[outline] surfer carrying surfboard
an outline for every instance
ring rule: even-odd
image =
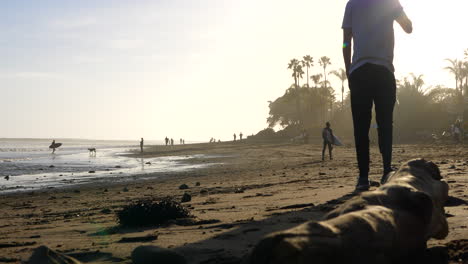
[[[331,126],[329,122],[326,122],[326,126],[322,131],[323,144],[322,155],[322,161],[326,160],[325,159],[325,152],[328,145],[330,161],[331,159],[332,161],[332,152],[333,146],[332,146],[335,142],[335,137],[331,128]]]
[[[56,143],[55,140],[54,139],[49,147],[49,148],[53,149],[52,153],[55,153],[56,148],[60,147],[62,144],[63,143]]]

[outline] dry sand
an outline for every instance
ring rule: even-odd
[[[350,147],[338,147],[334,149],[335,159],[321,162],[321,145],[269,144],[250,144],[246,142],[201,144],[167,147],[149,147],[141,157],[150,157],[166,155],[212,154],[218,157],[191,160],[195,163],[218,163],[214,166],[142,182],[136,176],[133,184],[117,185],[109,183],[104,186],[83,186],[66,190],[50,190],[43,192],[17,194],[0,197],[0,262],[16,262],[27,259],[34,248],[43,245],[76,257],[84,262],[95,261],[110,263],[117,261],[131,263],[130,255],[133,249],[140,245],[154,245],[166,248],[171,248],[184,255],[190,263],[238,263],[265,234],[294,226],[311,219],[318,220],[327,212],[351,197],[356,180],[357,172],[354,149]],[[450,187],[451,203],[446,208],[450,229],[449,237],[440,241],[430,240],[429,246],[447,245],[451,242],[468,238],[468,204],[468,149],[466,145],[396,145],[394,149],[394,165],[398,166],[403,162],[413,158],[422,157],[438,164]],[[126,229],[115,228],[118,224],[115,214],[121,207],[141,198],[160,198],[173,195],[179,199],[186,192],[192,195],[192,201],[185,204],[199,220],[219,220],[215,223],[185,226],[180,223],[163,227]],[[374,146],[372,150],[371,179],[379,182],[382,173],[379,150]],[[156,240],[144,242],[119,242],[122,238],[143,237],[149,235],[157,236]],[[180,190],[179,186],[185,183],[190,187],[186,190]]]

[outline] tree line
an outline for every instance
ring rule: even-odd
[[[326,56],[320,57],[316,65],[312,56],[306,55],[301,60],[291,59],[287,65],[294,83],[289,86],[283,95],[273,101],[269,101],[269,114],[267,121],[270,130],[278,126],[282,128],[284,136],[294,136],[305,130],[314,135],[319,135],[319,130],[326,121],[331,121],[337,133],[349,138],[353,136],[349,92],[345,97],[345,83],[347,79],[345,69],[329,70],[332,64],[330,58]],[[447,87],[442,85],[426,86],[423,75],[416,75],[412,73],[397,82],[397,100],[394,113],[395,141],[407,141],[426,137],[432,134],[440,134],[448,130],[451,124],[458,119],[468,121],[468,49],[466,49],[463,58],[449,59],[445,60],[447,66],[443,68],[452,74],[454,78],[455,87]],[[327,77],[334,77],[341,81],[341,100],[337,100],[335,92]],[[310,71],[315,66],[320,67],[320,72],[316,72],[309,75]],[[286,135],[284,131],[289,131]],[[373,132],[371,128],[371,137]]]

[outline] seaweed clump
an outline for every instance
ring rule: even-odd
[[[160,226],[166,224],[172,220],[180,218],[187,218],[191,217],[189,210],[178,202],[169,197],[159,201],[149,200],[149,199],[137,201],[123,207],[123,209],[117,212],[117,217],[120,225],[124,227],[135,227],[156,226]]]

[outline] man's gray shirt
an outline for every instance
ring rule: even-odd
[[[399,0],[349,0],[347,4],[343,21],[342,28],[351,28],[353,36],[353,55],[350,73],[365,64],[370,63],[384,66],[394,73],[393,59],[394,57],[394,32],[393,25],[395,20],[404,12]]]

